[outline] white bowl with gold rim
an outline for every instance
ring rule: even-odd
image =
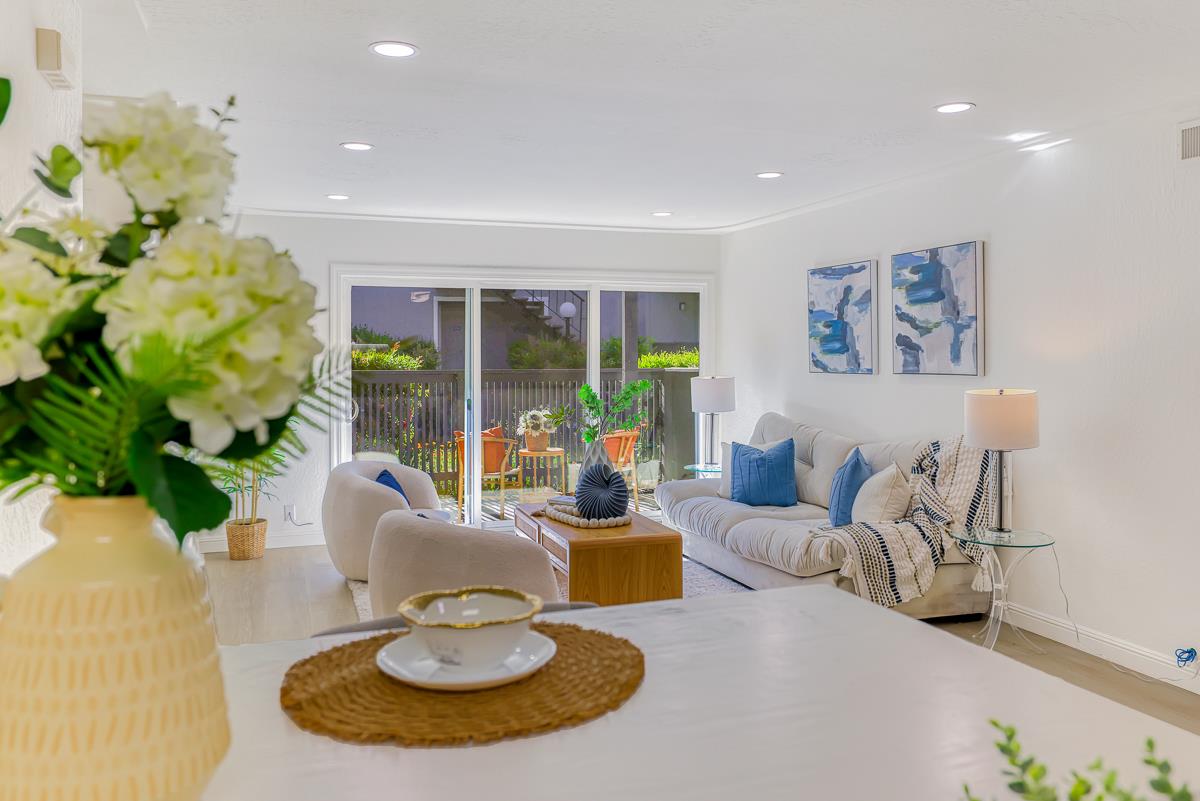
[[[543,603],[540,597],[514,589],[491,586],[473,586],[458,589],[423,592],[406,599],[398,608],[398,612],[412,628],[409,636],[419,639],[438,662],[447,670],[475,671],[495,667],[513,654],[522,638],[528,631],[532,617],[542,609]]]

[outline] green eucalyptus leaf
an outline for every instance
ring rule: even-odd
[[[23,227],[15,230],[12,234],[12,238],[43,251],[57,256],[64,257],[68,255],[66,249],[48,233],[39,229],[31,227]]]
[[[168,524],[181,542],[186,534],[218,526],[227,519],[231,506],[230,499],[215,486],[201,467],[177,456],[165,454],[150,435],[138,430],[130,438],[128,469],[136,489]]]
[[[69,149],[62,145],[57,145],[52,148],[49,159],[38,159],[45,171],[35,170],[35,174],[44,186],[58,196],[69,199],[73,197],[71,190],[71,184],[82,173],[82,163]]]
[[[127,267],[143,254],[142,248],[150,236],[151,230],[138,219],[121,227],[109,240],[101,259],[103,263],[120,267]]]
[[[273,449],[287,429],[288,422],[296,410],[294,406],[287,415],[267,422],[268,431],[265,443],[259,444],[254,432],[238,431],[230,445],[217,456],[223,460],[236,461],[256,458]]]
[[[6,116],[11,103],[12,93],[12,84],[10,79],[6,78],[0,78],[0,124],[2,124]]]
[[[42,343],[47,344],[67,334],[101,329],[105,322],[105,316],[95,310],[94,304],[99,294],[98,292],[85,298],[81,305],[56,318],[52,323],[48,333]]]
[[[63,188],[54,181],[48,174],[35,170],[35,175],[45,188],[57,196],[69,200],[74,198],[69,188]]]

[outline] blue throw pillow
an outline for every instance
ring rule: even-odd
[[[375,480],[378,483],[391,488],[396,491],[411,505],[408,497],[400,483],[390,471],[385,469],[380,472]]]
[[[797,492],[794,461],[795,444],[790,438],[766,451],[740,443],[733,443],[731,457],[731,496],[734,501],[753,506],[791,506],[797,504]]]
[[[852,521],[852,508],[856,497],[862,486],[872,474],[872,469],[859,449],[855,448],[849,458],[836,472],[831,486],[829,512],[830,521],[835,526],[849,525]]]

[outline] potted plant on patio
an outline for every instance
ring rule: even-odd
[[[647,379],[640,379],[626,384],[612,396],[607,404],[590,384],[581,385],[578,395],[584,414],[583,441],[588,444],[580,468],[580,476],[593,464],[611,464],[604,442],[604,435],[610,431],[631,428],[641,423],[646,415],[643,410],[633,408],[640,396],[652,390],[653,382]]]
[[[524,411],[520,414],[517,434],[524,437],[527,451],[544,452],[549,448],[549,435],[557,431],[559,426],[563,424],[567,415],[566,408],[561,408],[553,411],[547,408],[541,408]]]

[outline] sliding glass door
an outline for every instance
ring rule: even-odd
[[[637,400],[638,421],[609,433],[604,446],[631,489],[631,504],[646,514],[657,515],[652,492],[659,482],[688,476],[685,466],[696,460],[696,426],[690,407],[690,379],[699,373],[705,297],[705,284],[630,290],[596,282],[521,280],[520,274],[491,277],[500,270],[450,279],[450,272],[407,276],[402,271],[371,268],[339,276],[335,267],[334,342],[347,344],[353,356],[353,414],[334,433],[335,461],[369,458],[396,461],[429,474],[444,509],[466,524],[509,527],[517,504],[538,502],[573,489],[585,448],[579,389],[591,383],[607,401],[628,382],[646,379],[651,388]]]
[[[587,381],[589,306],[587,289],[525,287],[512,289],[484,288],[481,293],[481,325],[482,367],[478,398],[482,435],[482,515],[484,524],[510,519],[513,504],[537,502],[570,490],[573,465],[579,465],[583,451],[576,411],[578,390]]]
[[[601,291],[600,296],[600,322],[601,395],[608,399],[630,381],[649,380],[651,389],[638,398],[639,423],[630,432],[614,432],[607,443],[610,458],[639,492],[635,504],[657,511],[653,498],[653,488],[662,481],[690,477],[685,468],[696,461],[696,428],[691,406],[690,379],[700,373],[700,296],[699,292],[625,291]]]
[[[353,400],[356,411],[352,425],[351,441],[354,458],[393,461],[419,469],[431,476],[443,507],[465,521],[469,502],[467,386],[468,340],[468,289],[407,286],[354,286],[350,298],[350,328]]]

